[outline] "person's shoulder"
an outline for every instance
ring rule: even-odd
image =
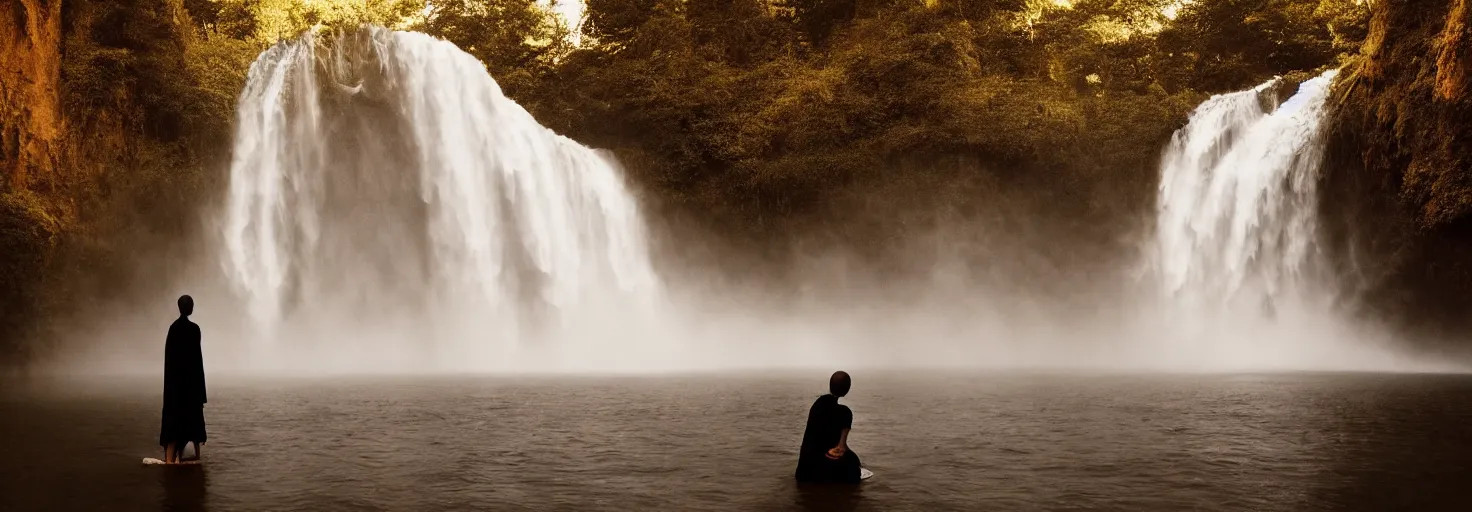
[[[185,316],[177,319],[171,324],[170,329],[172,331],[178,329],[184,330],[185,332],[192,331],[198,332],[200,329],[198,325]]]

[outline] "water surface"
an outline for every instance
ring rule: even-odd
[[[1342,374],[1099,376],[955,373],[915,375],[858,373],[849,403],[856,413],[851,445],[877,477],[856,488],[798,487],[791,478],[806,409],[825,384],[825,376],[709,376],[626,378],[451,378],[253,381],[213,379],[206,413],[211,435],[203,467],[141,466],[141,457],[157,456],[158,382],[109,380],[78,383],[6,382],[0,394],[0,510],[1004,510],[1327,510],[1466,510],[1472,500],[1472,378],[1461,376]]]

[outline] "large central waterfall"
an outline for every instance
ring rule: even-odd
[[[1165,293],[1177,302],[1198,311],[1239,307],[1260,308],[1266,312],[1323,298],[1323,281],[1313,273],[1320,270],[1316,187],[1322,154],[1320,121],[1335,70],[1302,83],[1297,94],[1278,105],[1277,79],[1250,90],[1213,97],[1198,108],[1164,153],[1159,194],[1155,257],[1160,281]]]
[[[503,350],[449,351],[450,357],[493,357],[525,342],[580,328],[613,337],[603,326],[630,322],[658,296],[659,286],[650,264],[643,222],[614,160],[546,129],[504,94],[480,62],[449,43],[420,34],[365,28],[334,37],[309,34],[269,49],[253,65],[240,101],[224,233],[226,271],[246,301],[260,339],[342,347],[367,347],[375,335],[380,338],[375,347],[437,347],[499,347]]]

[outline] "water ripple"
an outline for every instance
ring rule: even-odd
[[[856,413],[851,445],[878,476],[857,489],[797,487],[790,478],[806,408],[822,386],[796,379],[718,377],[590,379],[526,382],[503,379],[445,379],[425,381],[214,383],[208,415],[211,435],[203,468],[141,467],[139,457],[156,455],[157,386],[110,383],[0,394],[0,432],[6,463],[0,471],[0,510],[714,510],[1122,510],[1251,510],[1256,511],[1465,510],[1472,457],[1472,380],[1459,377],[1304,374],[1257,379],[1234,377],[1033,377],[1013,375],[909,377],[861,374],[849,403]]]

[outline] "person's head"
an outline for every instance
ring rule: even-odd
[[[194,307],[194,300],[188,295],[182,295],[177,302],[178,308],[181,316],[189,316],[192,314]]]
[[[836,397],[844,397],[850,389],[851,385],[851,378],[845,371],[837,371],[830,377],[829,387],[830,393]]]

